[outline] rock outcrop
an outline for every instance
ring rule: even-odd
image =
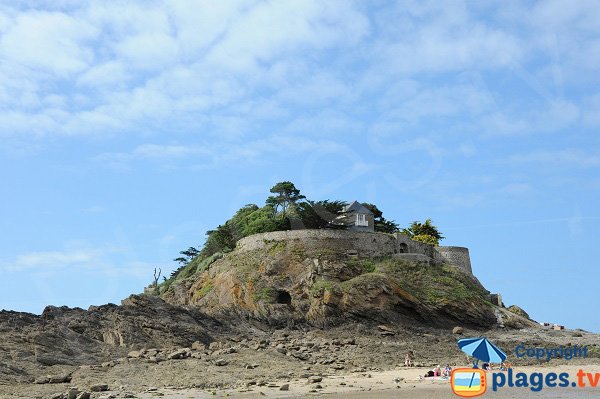
[[[488,293],[474,277],[450,265],[437,262],[411,261],[392,256],[384,258],[359,258],[340,255],[324,248],[316,255],[313,247],[309,254],[300,242],[289,243],[278,241],[253,250],[234,251],[213,262],[208,269],[172,283],[162,297],[173,304],[196,307],[215,317],[233,316],[260,321],[272,325],[305,324],[319,326],[359,321],[363,322],[408,324],[413,323],[435,326],[463,325],[477,327],[490,327],[496,323],[493,307],[487,301]]]
[[[98,364],[119,357],[123,357],[133,349],[153,347],[176,347],[189,346],[196,341],[208,344],[221,334],[229,332],[226,325],[194,309],[187,309],[169,304],[157,297],[134,295],[124,300],[121,307],[113,304],[91,307],[88,311],[78,308],[56,307],[50,306],[46,308],[41,316],[25,313],[0,311],[0,381],[25,382],[35,379],[29,371],[31,365],[43,366],[66,365],[75,366],[89,364]]]
[[[525,318],[527,319],[531,319],[530,318],[527,312],[518,306],[516,305],[511,305],[511,306],[507,308],[507,310],[515,314]]]

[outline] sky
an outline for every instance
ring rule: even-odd
[[[291,180],[307,198],[371,202],[402,226],[430,217],[446,237],[442,245],[469,246],[474,273],[490,291],[502,293],[506,305],[518,304],[535,319],[600,332],[597,311],[600,181],[600,3],[592,1],[494,2],[428,1],[126,1],[52,1],[0,1],[0,308],[40,313],[47,304],[86,307],[120,300],[150,284],[155,266],[169,276],[180,250],[204,244],[205,232],[228,219],[241,205],[263,202],[276,181]]]

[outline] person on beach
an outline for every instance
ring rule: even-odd
[[[440,365],[438,365],[433,369],[434,375],[434,376],[439,377],[441,376],[441,369]]]
[[[404,366],[407,367],[412,367],[413,365],[413,360],[412,356],[413,352],[411,351],[409,351],[405,356],[405,361]]]
[[[443,376],[446,377],[450,377],[450,376],[452,372],[452,368],[448,365],[450,364],[446,364],[445,368],[443,372]]]

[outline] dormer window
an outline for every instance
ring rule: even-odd
[[[358,226],[367,226],[368,228],[368,221],[365,214],[356,214],[356,221],[355,225]]]

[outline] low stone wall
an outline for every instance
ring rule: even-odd
[[[257,234],[240,239],[237,243],[236,249],[241,252],[264,248],[284,240],[289,246],[299,245],[310,255],[317,256],[325,252],[356,256],[360,258],[369,257],[378,257],[398,255],[400,257],[411,258],[410,254],[415,254],[425,256],[433,260],[449,263],[472,275],[469,253],[468,249],[463,247],[445,246],[436,247],[432,245],[413,241],[403,233],[390,234],[371,232],[360,232],[344,230],[296,230],[280,231]]]

